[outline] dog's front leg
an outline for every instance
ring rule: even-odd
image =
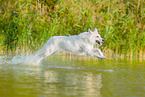
[[[101,56],[105,58],[105,57],[102,52],[99,48],[93,48],[93,51],[97,51],[99,54]]]
[[[87,51],[86,50],[86,54],[93,57],[97,57],[101,59],[104,59],[105,57],[93,52],[94,51],[89,51],[91,50]]]

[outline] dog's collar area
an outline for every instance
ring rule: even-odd
[[[101,47],[102,43],[100,41],[96,40],[96,43],[100,45]]]

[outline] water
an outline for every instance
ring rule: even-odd
[[[8,57],[4,56],[0,56],[0,97],[145,97],[145,61],[141,60],[123,60],[111,59],[99,60],[94,58],[84,57],[76,57],[78,56],[69,57],[53,55],[43,60],[39,65],[32,61],[33,56],[26,56],[20,55],[22,56]]]

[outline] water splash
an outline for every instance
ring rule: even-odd
[[[10,57],[4,56],[0,56],[0,64],[3,64],[7,62],[7,59]]]
[[[9,61],[7,56],[0,56],[0,64],[11,64],[9,65],[19,64],[32,65],[41,65],[41,58],[39,56],[31,55],[26,55],[28,56],[23,55],[20,55],[12,57],[10,61]]]

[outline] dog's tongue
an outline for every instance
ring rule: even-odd
[[[100,44],[101,45],[102,45],[101,41]]]

